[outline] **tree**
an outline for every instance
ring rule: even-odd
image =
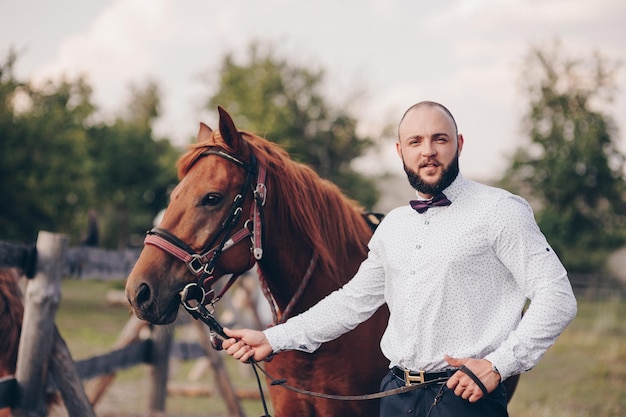
[[[295,66],[275,55],[271,47],[264,51],[254,42],[250,46],[247,62],[243,64],[237,63],[231,54],[224,56],[219,73],[218,91],[208,100],[208,109],[214,112],[218,104],[225,107],[243,129],[259,134],[280,145],[288,151],[294,160],[308,164],[321,176],[334,182],[350,196],[369,209],[374,205],[379,195],[373,180],[353,171],[351,161],[362,154],[374,142],[369,138],[360,136],[356,133],[357,121],[344,110],[332,108],[320,92],[324,75],[323,71]]]
[[[104,246],[123,248],[132,243],[132,236],[141,236],[151,225],[156,214],[167,205],[168,192],[170,187],[177,182],[176,161],[180,155],[179,151],[172,147],[168,139],[155,140],[151,126],[159,113],[159,88],[154,82],[149,82],[143,87],[131,86],[129,104],[123,108],[127,110],[111,124],[101,124],[89,128],[89,151],[93,167],[92,176],[98,190],[97,201],[98,210],[102,213],[101,220],[105,226],[102,238]]]
[[[166,206],[169,188],[177,181],[175,163],[180,154],[166,139],[156,140],[150,126],[158,115],[159,93],[157,84],[149,83],[139,88],[131,87],[130,100],[123,113],[112,123],[95,123],[96,109],[91,100],[91,87],[81,78],[74,80],[47,80],[43,86],[17,80],[12,71],[18,56],[11,51],[5,61],[0,63],[0,196],[0,238],[22,242],[33,242],[39,230],[48,230],[68,234],[76,245],[86,234],[89,213],[97,212],[100,225],[101,243],[108,247],[124,247],[130,244],[133,236],[141,237],[159,211]]]
[[[70,234],[75,233],[74,217],[77,211],[85,211],[90,203],[90,191],[93,185],[88,174],[89,166],[86,150],[86,136],[83,125],[94,109],[90,99],[91,89],[83,79],[73,81],[61,80],[55,82],[49,81],[42,87],[35,87],[29,83],[17,81],[13,74],[13,66],[18,56],[11,52],[4,64],[0,65],[0,168],[0,193],[4,202],[0,205],[0,231],[2,238],[29,242],[35,239],[39,230],[52,230]]]
[[[610,104],[615,90],[615,78],[618,66],[597,52],[585,59],[577,59],[567,56],[559,42],[555,41],[546,48],[533,47],[526,58],[521,73],[522,84],[529,99],[529,110],[523,121],[524,131],[528,133],[530,144],[517,150],[500,185],[526,196],[539,209],[537,215],[538,222],[566,266],[572,271],[589,271],[601,266],[608,252],[624,242],[624,223],[626,211],[624,203],[624,157],[616,147],[617,129],[611,117],[600,109]]]

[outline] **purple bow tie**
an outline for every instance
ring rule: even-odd
[[[427,210],[432,207],[439,206],[447,206],[451,204],[451,202],[443,193],[439,193],[429,200],[411,200],[410,203],[411,207],[419,213],[423,213]]]

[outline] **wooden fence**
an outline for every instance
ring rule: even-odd
[[[59,392],[69,417],[96,417],[92,406],[99,401],[114,378],[115,371],[141,364],[150,364],[152,371],[149,404],[149,412],[163,413],[165,409],[169,359],[172,354],[184,360],[207,356],[213,368],[219,393],[226,404],[230,416],[245,416],[219,354],[211,348],[205,328],[200,322],[196,322],[201,344],[173,344],[173,333],[168,326],[151,326],[151,337],[144,340],[139,339],[140,330],[148,324],[132,316],[121,331],[113,351],[75,363],[53,320],[61,297],[60,285],[62,275],[67,273],[69,264],[74,260],[68,258],[68,240],[66,236],[40,231],[36,246],[18,245],[0,241],[0,268],[17,267],[29,278],[24,298],[24,315],[15,376],[0,379],[0,408],[11,407],[14,417],[39,417],[47,415],[46,393],[52,390]],[[82,267],[94,268],[94,263],[81,257]],[[131,257],[128,262],[121,264],[123,268],[133,267],[134,261]],[[81,380],[92,379],[86,393]]]

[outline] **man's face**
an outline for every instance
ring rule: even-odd
[[[399,128],[399,140],[396,144],[398,154],[403,162],[405,171],[412,186],[419,192],[422,197],[429,198],[446,188],[456,177],[459,169],[458,160],[463,144],[462,134],[457,137],[453,121],[443,110],[437,107],[422,106],[414,109],[407,113]]]

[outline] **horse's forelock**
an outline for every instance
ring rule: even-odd
[[[223,148],[223,150],[229,153],[236,153],[223,139],[218,131],[213,131],[210,138],[187,146],[187,152],[180,157],[177,163],[178,171],[178,179],[181,180],[185,177],[197,161],[202,157],[202,153],[208,148],[217,147]]]

